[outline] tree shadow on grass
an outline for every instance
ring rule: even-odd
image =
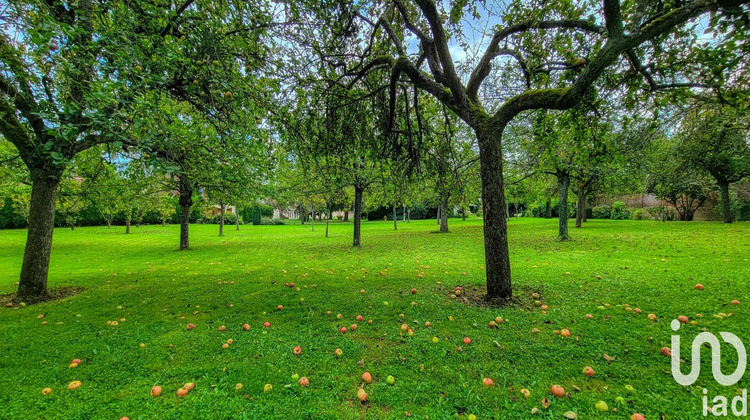
[[[84,289],[83,287],[75,286],[68,286],[64,287],[49,289],[47,296],[31,301],[23,301],[17,298],[16,293],[0,295],[0,306],[7,308],[14,308],[52,301],[64,299],[81,293]]]

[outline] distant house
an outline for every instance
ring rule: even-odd
[[[299,213],[297,209],[292,207],[280,208],[274,207],[273,219],[299,219]]]
[[[210,208],[210,213],[211,217],[212,217],[221,213],[221,206],[219,205],[212,205]],[[226,208],[225,213],[230,214],[234,214],[236,210],[235,206],[231,206],[227,205]]]

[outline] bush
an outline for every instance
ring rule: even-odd
[[[595,219],[609,219],[611,215],[612,211],[610,207],[605,205],[603,206],[597,206],[592,209],[592,218]]]
[[[224,221],[225,225],[234,224],[235,224],[236,220],[236,215],[232,213],[225,213],[225,217]],[[210,219],[205,220],[205,223],[215,224],[219,224],[221,215],[218,213],[210,218]]]
[[[630,218],[630,210],[626,208],[624,203],[621,201],[617,201],[613,203],[611,209],[611,213],[610,218],[613,220],[624,220]]]
[[[261,223],[263,225],[283,225],[285,224],[284,220],[280,219],[274,219],[267,217],[263,217]]]
[[[632,215],[632,219],[635,220],[650,220],[654,218],[651,215],[646,209],[642,208],[638,208],[633,210]]]

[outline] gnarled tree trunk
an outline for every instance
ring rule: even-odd
[[[577,200],[576,219],[575,228],[582,228],[582,221],[585,216],[585,186],[582,182],[578,187],[577,196]]]
[[[476,133],[479,142],[480,152],[480,171],[482,186],[482,199],[484,226],[484,237],[487,286],[487,297],[508,299],[512,297],[511,273],[507,235],[507,222],[505,212],[504,182],[503,178],[501,137],[478,129]]]
[[[354,223],[353,246],[357,246],[357,247],[361,245],[361,224],[362,204],[363,192],[364,188],[358,185],[355,185],[355,190],[354,215]]]
[[[129,214],[126,218],[126,234],[130,234],[131,222],[131,217]]]
[[[551,199],[548,197],[546,201],[546,204],[544,216],[546,218],[551,218],[552,216],[552,212]]]
[[[568,232],[568,220],[569,216],[568,197],[568,193],[570,181],[570,175],[564,172],[558,171],[557,175],[559,190],[559,197],[560,201],[558,210],[559,226],[558,240],[565,240],[569,239]]]
[[[448,231],[448,208],[447,210],[448,203],[448,199],[446,198],[441,202],[440,206],[441,210],[440,215],[441,213],[440,222],[440,232],[445,233],[449,232]]]
[[[32,186],[26,245],[21,270],[18,291],[18,298],[28,301],[32,301],[45,298],[48,294],[47,287],[48,274],[54,225],[55,202],[58,188],[61,179],[62,171],[31,170]]]
[[[220,211],[219,236],[224,236],[224,225],[225,219],[226,205],[222,203],[220,203]]]
[[[193,203],[192,199],[193,191],[192,187],[188,181],[180,177],[179,190],[180,198],[179,196],[180,212],[180,250],[185,250],[189,249],[189,227],[191,208]]]
[[[236,230],[239,231],[240,229],[239,210],[239,206],[235,206],[234,215],[235,213],[235,220]]]

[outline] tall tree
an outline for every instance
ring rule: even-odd
[[[434,0],[415,0],[415,4],[394,0],[377,7],[368,7],[366,16],[355,10],[351,13],[370,26],[371,36],[362,36],[367,46],[360,51],[371,59],[357,58],[348,72],[356,78],[370,70],[387,68],[391,71],[391,93],[402,75],[417,87],[430,93],[453,111],[473,129],[478,139],[483,191],[485,253],[488,298],[509,298],[512,294],[506,219],[502,159],[502,137],[504,129],[520,112],[536,109],[568,109],[576,105],[596,80],[625,54],[638,56],[658,47],[669,34],[685,35],[681,28],[684,23],[710,11],[725,15],[732,23],[741,22],[742,11],[733,8],[746,3],[738,0],[696,0],[680,2],[679,7],[670,8],[657,4],[644,7],[638,2],[629,3],[623,8],[618,0],[605,0],[602,6],[549,3],[529,5],[521,1],[512,1],[497,25],[484,52],[475,63],[468,78],[462,80],[450,47],[450,32],[459,32],[466,7],[477,9],[477,2],[457,2],[449,12],[442,14]],[[504,60],[506,69],[515,64],[505,101],[493,108],[494,91],[480,95],[483,84],[493,72],[493,61]],[[383,36],[391,42],[394,50],[373,49],[370,40],[377,37],[381,27]],[[573,77],[559,77],[553,88],[538,88],[540,81],[570,71]],[[419,41],[419,51],[409,50],[408,41],[415,38]],[[743,24],[737,24],[738,30],[747,31]]]

